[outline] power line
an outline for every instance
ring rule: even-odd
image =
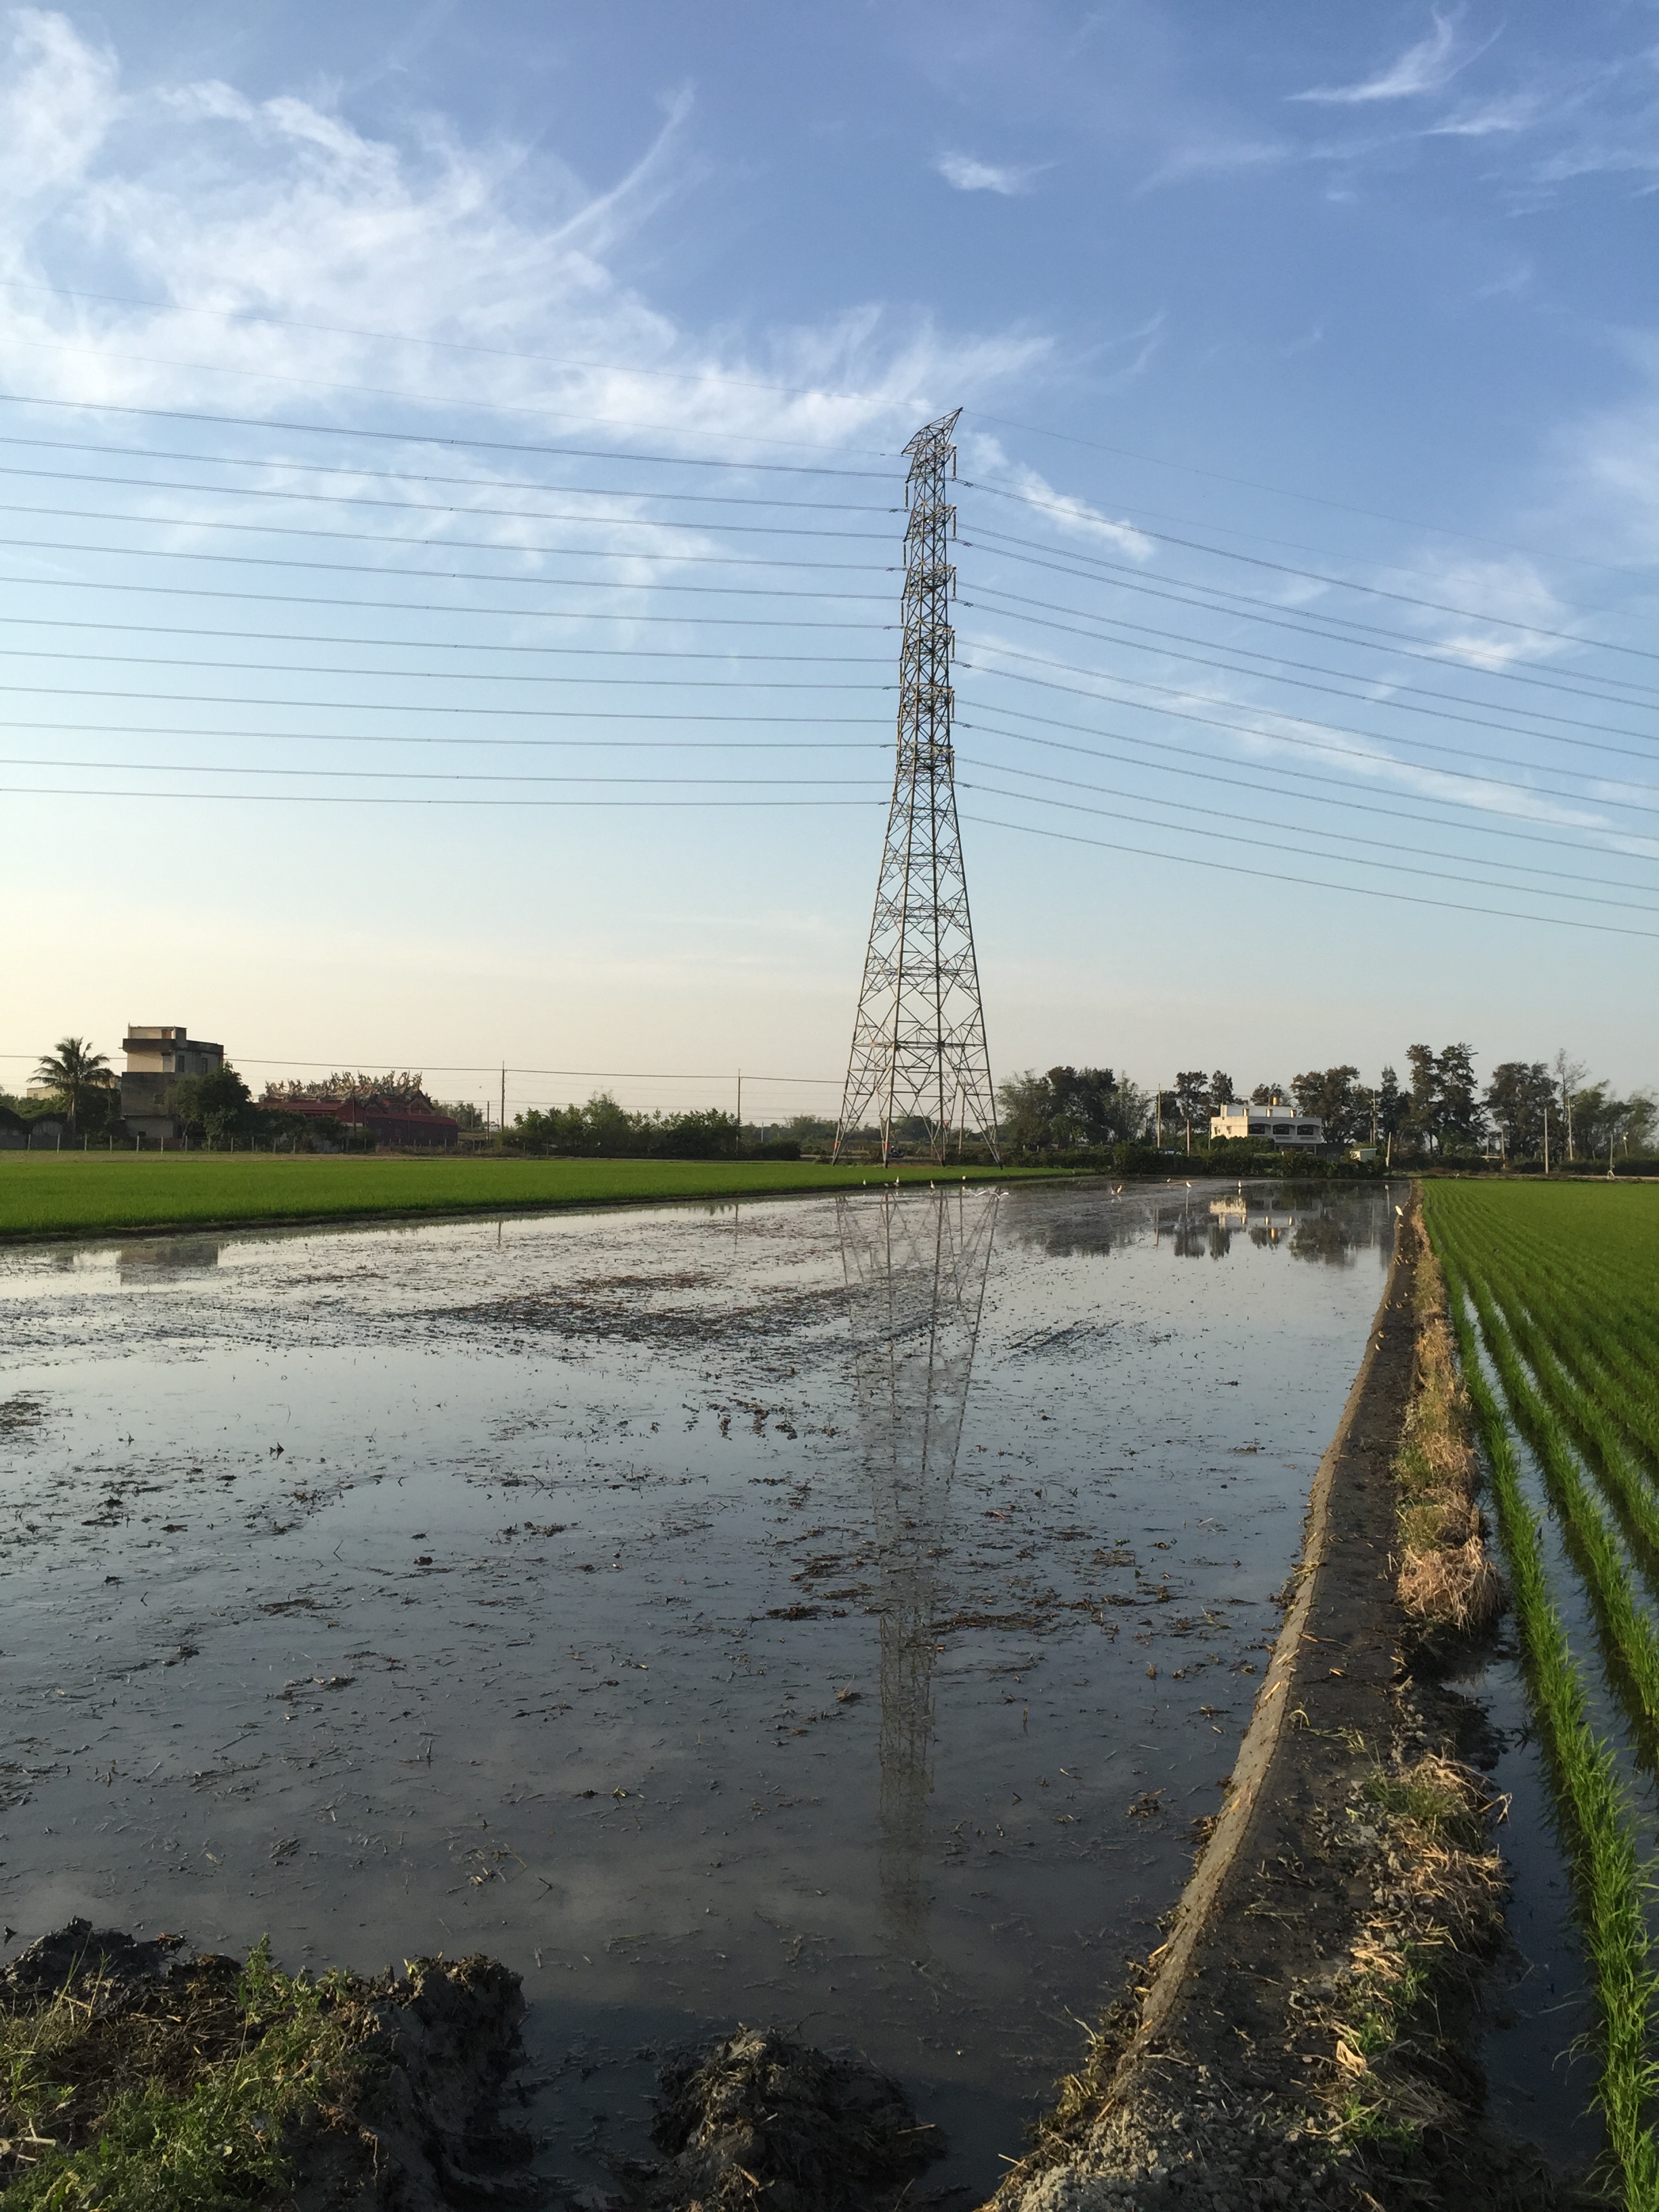
[[[139,463],[167,459],[210,465],[307,472],[385,483],[462,485],[478,491],[559,492],[565,495],[683,503],[802,507],[818,512],[890,515],[903,512],[902,507],[860,502],[793,500],[787,497],[584,484],[532,483],[501,477],[445,477],[425,472],[377,471],[258,456],[206,455],[142,448],[88,446],[0,434],[0,444],[55,451],[117,453]],[[27,467],[0,462],[0,475],[63,482],[109,484],[140,491],[167,489],[201,492],[215,497],[291,499],[390,507],[403,511],[518,514],[526,511],[372,498],[356,492],[292,489],[280,487],[185,483],[127,474]]]
[[[1426,530],[1528,557],[1561,558],[1559,549],[1552,548],[1548,553],[1443,525],[1405,518],[1319,495],[1130,449],[1049,428],[1018,423],[971,407],[964,411],[977,419],[1030,435],[1045,436],[1116,457],[1255,490],[1408,528]],[[1632,573],[1626,568],[1571,554],[1565,556],[1575,563],[1622,575]]]
[[[1309,606],[1286,611],[1254,595],[1184,578],[1170,578],[1158,584],[1128,564],[1099,560],[1097,566],[1109,572],[1109,578],[1027,555],[1005,554],[1000,557],[1113,590],[1151,597],[1195,611],[1290,631],[1318,641],[1410,659],[1472,678],[1520,684],[1620,706],[1635,706],[1641,698],[1659,699],[1659,689],[1631,678],[1607,676],[1581,668],[1577,683],[1536,669],[1486,665],[1458,659],[1447,648],[1429,649],[1407,634],[1349,616],[1323,614]],[[1054,614],[1073,614],[1085,619],[1098,619],[1091,611],[1013,592],[1000,584],[988,582],[976,586],[1019,607],[1041,607]]]
[[[896,565],[781,558],[772,556],[676,552],[662,549],[626,550],[401,537],[381,532],[314,530],[295,525],[238,521],[204,517],[137,515],[111,511],[32,507],[20,502],[0,501],[0,513],[122,523],[139,528],[210,530],[271,537],[313,538],[324,543],[365,543],[421,550],[483,550],[504,557],[522,558],[548,555],[564,559],[584,558],[623,561],[801,568],[871,574],[893,573]],[[186,554],[180,557],[224,558],[232,556]],[[142,549],[146,558],[155,557],[151,549]],[[886,542],[869,535],[864,542]],[[861,533],[842,533],[857,538]]]
[[[602,738],[467,737],[453,735],[414,735],[404,732],[283,731],[142,725],[8,721],[0,726],[11,734],[30,730],[82,737],[102,733],[137,738],[166,738],[314,744],[587,750],[736,750],[780,751],[890,750],[891,738],[838,739],[628,738]],[[689,719],[789,721],[812,718],[720,716]],[[834,727],[861,718],[825,717]]]
[[[1280,887],[1289,884],[1428,908],[1474,914],[1486,918],[1539,922],[1553,928],[1570,928],[1659,940],[1659,933],[1631,929],[1620,926],[1483,907],[1370,886],[1290,876],[1273,871],[1180,854],[1153,852],[1141,846],[1116,842],[988,817],[963,817],[963,820],[1048,839],[1264,880]]]
[[[741,714],[626,708],[487,706],[424,701],[413,709],[404,702],[316,700],[272,701],[262,696],[160,693],[62,685],[24,685],[0,683],[0,697],[78,697],[174,704],[301,708],[331,712],[364,712],[456,715],[509,719],[704,722],[868,726],[869,714]]]
[[[1176,775],[1316,805],[1342,808],[1465,833],[1545,844],[1565,851],[1584,851],[1586,847],[1563,837],[1497,825],[1489,822],[1445,823],[1438,818],[1377,804],[1372,797],[1334,799],[1300,791],[1291,791],[1191,763],[1213,757],[1166,741],[1096,731],[1093,726],[1031,715],[1048,727],[1113,737],[1120,744],[1173,756],[1179,767],[1015,730],[984,722],[957,720],[957,728],[1134,767],[1156,775]],[[1357,787],[1352,780],[1321,775],[1315,772],[1257,763],[1265,774],[1301,783],[1311,783],[1351,793]],[[1449,796],[1425,797],[1420,803],[1426,806],[1453,807],[1473,812],[1486,812],[1476,801]],[[1583,827],[1583,836],[1626,836],[1644,834]]]
[[[1258,681],[1267,680],[1300,690],[1310,690],[1353,703],[1431,717],[1437,721],[1453,722],[1550,744],[1652,761],[1652,756],[1638,749],[1545,732],[1522,729],[1501,722],[1391,698],[1379,700],[1304,678],[1282,674],[1267,675],[1263,672],[1191,652],[1179,656],[1168,654],[1161,646],[1141,646],[1130,637],[1109,641],[1127,649],[1160,654],[1166,659],[1177,658],[1224,672],[1240,674]],[[1172,690],[1142,678],[1086,665],[1069,664],[990,640],[963,640],[969,649],[983,650],[1059,672],[1158,690]],[[1389,741],[1421,749],[1436,750],[1429,741],[1415,740],[1395,734]],[[1509,757],[1463,751],[1459,757],[1500,760],[1510,765]],[[1171,696],[1200,696],[1175,688]],[[1563,768],[1550,772],[1594,773]],[[1659,788],[1638,783],[1635,789]],[[980,665],[981,672],[995,672]]]
[[[991,796],[1095,814],[1190,836],[1237,843],[1237,830],[1215,830],[1180,823],[1171,824],[1139,814],[1082,806],[1073,800],[1010,790],[964,781],[961,787],[979,790]],[[1282,844],[1290,836],[1320,836],[1328,842],[1370,845],[1396,853],[1414,849],[1376,839],[1286,825],[1254,816],[1229,817],[1226,810],[1164,800],[1144,801],[1171,810],[1231,819],[1235,823],[1273,829]],[[1292,842],[1287,848],[1315,860],[1329,860],[1442,882],[1464,882],[1463,875],[1393,861],[1367,860],[1363,854],[1313,853]],[[1600,904],[1626,912],[1659,913],[1659,907],[1634,904],[1620,899],[1550,889],[1541,884],[1481,886],[1583,903]],[[1120,798],[1133,796],[1075,780],[1045,776],[1046,781]],[[1526,865],[1471,860],[1463,866],[1508,867],[1517,872],[1537,874],[1558,872],[1526,868]],[[995,769],[992,771],[1032,775],[1034,771]],[[1593,878],[1571,877],[1569,880],[1590,883]]]
[[[169,490],[224,499],[300,501],[344,507],[382,507],[401,515],[489,516],[512,520],[547,520],[614,528],[690,529],[710,532],[841,538],[871,543],[891,543],[886,533],[836,529],[817,529],[794,523],[748,524],[705,517],[684,523],[653,517],[491,507],[473,502],[444,503],[250,486],[237,487],[189,484],[167,479],[143,480],[80,471],[17,469],[0,464],[0,475],[78,483],[114,484],[136,492]],[[596,495],[641,501],[673,495],[615,490]],[[149,516],[143,519],[191,526],[211,518]],[[786,501],[750,499],[724,502],[774,507],[792,504]],[[887,509],[856,508],[848,512],[894,512]],[[555,488],[579,492],[582,487]]]
[[[1638,891],[1650,890],[1653,885],[1547,867],[1534,861],[1509,861],[1477,855],[1465,856],[1340,830],[1326,830],[1312,824],[1286,823],[1282,816],[1269,817],[1242,813],[1228,807],[1203,805],[1142,792],[1123,790],[999,762],[983,761],[968,764],[998,773],[1007,773],[1184,813],[1194,813],[1285,834],[1320,837],[1327,841],[1370,845],[1383,850],[1462,861],[1465,865],[1553,878],[1565,882],[1599,884],[1605,888]],[[1419,827],[1432,826],[1454,833],[1465,825],[1452,823],[1425,823],[1420,817],[1407,817]],[[1304,802],[1314,805],[1327,803],[1311,798]],[[1371,812],[1356,804],[1355,811]]]
[[[653,576],[647,581],[616,578],[582,578],[507,574],[459,569],[403,569],[367,562],[337,562],[181,548],[90,545],[59,539],[0,537],[0,547],[60,553],[87,553],[149,562],[162,560],[299,569],[316,573],[416,577],[422,580],[475,581],[526,589],[563,588],[627,592],[702,592],[720,595],[877,599],[890,605],[890,595],[812,591],[793,592],[781,586],[679,583]],[[766,558],[760,556],[608,552],[599,548],[528,548],[532,554],[549,553],[557,558],[625,561],[799,570],[866,576],[896,573],[893,565]],[[388,539],[372,532],[298,533],[381,545],[404,545],[416,550],[480,550],[517,556],[527,549],[480,541]],[[142,590],[142,586],[104,580],[38,577],[21,580],[33,585],[95,589]],[[103,512],[68,511],[70,518],[169,527],[186,526],[162,520]],[[0,502],[0,512],[55,515],[55,511]],[[209,526],[261,533],[258,526],[218,523]]]
[[[740,653],[685,647],[503,642],[494,641],[447,641],[425,636],[410,639],[208,628],[201,625],[182,625],[21,615],[0,615],[0,623],[27,627],[97,631],[101,634],[136,633],[142,635],[195,637],[273,644],[277,642],[476,653],[664,659],[798,663],[827,665],[888,666],[889,661],[878,656],[747,650]],[[45,648],[7,645],[0,652],[34,657],[61,657]],[[542,620],[535,611],[523,611],[519,620]],[[870,626],[848,624],[835,626],[865,629]]]
[[[443,793],[428,797],[371,794],[208,792],[177,792],[77,787],[0,786],[6,795],[152,799],[166,803],[185,800],[242,805],[263,804],[357,806],[571,807],[588,808],[668,807],[865,807],[885,804],[879,796],[866,799],[684,799],[673,798],[645,799],[501,798],[467,799]]]
[[[118,664],[161,667],[180,667],[401,680],[630,685],[644,688],[690,688],[823,690],[894,691],[896,684],[870,684],[830,678],[817,684],[803,680],[739,678],[722,678],[546,674],[519,675],[491,670],[345,668],[284,662],[264,664],[245,660],[214,660],[186,656],[148,656],[121,653],[100,653],[10,646],[5,649],[11,656],[72,660],[79,664]],[[883,665],[870,659],[848,665]],[[549,647],[548,651],[580,650]],[[701,658],[727,658],[723,655],[697,655]],[[410,650],[423,649],[411,643]]]
[[[1258,726],[1234,723],[1138,700],[1127,700],[1027,674],[1021,681],[1038,687],[1120,707],[1172,716],[1212,727],[1237,732],[1263,742],[1287,744],[1359,760],[1394,769],[1419,767],[1417,763],[1401,763],[1390,755],[1293,737],[1280,730],[1265,730]],[[1583,795],[1538,784],[1520,783],[1512,779],[1432,765],[1418,772],[1435,774],[1463,781],[1513,789],[1583,803]],[[1319,722],[1276,708],[1264,708],[1256,711],[1279,722],[1291,722],[1339,738],[1351,737],[1376,743],[1376,734]],[[1151,684],[1137,678],[1103,678],[1161,692],[1170,697],[1203,700],[1206,695]],[[1659,811],[1632,800],[1601,801],[1630,811],[1646,812]],[[1433,748],[1409,738],[1395,738],[1391,742],[1431,752]],[[1465,753],[1461,757],[1498,760],[1504,757]],[[971,669],[975,664],[960,664]]]
[[[794,615],[775,617],[696,612],[656,614],[634,610],[482,606],[459,602],[416,601],[226,589],[188,584],[163,585],[91,577],[0,576],[0,583],[26,587],[248,601],[261,605],[346,607],[389,612],[426,612],[538,622],[565,620],[589,623],[723,624],[889,631],[898,625],[861,618],[833,621]],[[805,592],[757,586],[730,586],[654,582],[636,587],[603,579],[509,579],[480,576],[477,580],[606,591],[671,591],[706,594],[891,605],[890,594]],[[360,564],[363,573],[386,574],[371,564]],[[21,616],[3,618],[26,622],[37,617]],[[126,549],[71,549],[121,552]]]
[[[893,470],[865,471],[817,465],[622,452],[617,449],[533,444],[427,431],[404,431],[292,421],[271,416],[247,417],[198,410],[154,408],[86,399],[70,400],[0,391],[0,403],[142,419],[199,422],[227,427],[465,449],[551,457],[614,460],[621,459],[656,465],[892,481]],[[540,414],[557,419],[587,421],[605,426],[606,418],[574,416],[552,409],[514,408],[488,402],[489,411]],[[371,388],[341,386],[333,387],[402,398],[408,404],[425,404],[416,395],[375,393]],[[447,397],[431,404],[466,407],[482,404]],[[809,441],[760,438],[758,441],[805,447]],[[617,422],[617,428],[664,427]],[[687,434],[676,425],[672,434]]]
[[[552,775],[540,772],[354,769],[276,766],[269,764],[70,760],[57,757],[0,757],[0,767],[155,774],[211,774],[216,775],[398,781],[575,785],[621,785],[808,787],[867,788],[872,779],[843,777]]]
[[[1447,603],[1296,567],[1265,558],[1145,528],[1138,525],[1121,526],[1156,541],[1339,588],[1561,641],[1659,661],[1659,653],[1563,631],[1497,615],[1472,611]],[[1076,520],[1075,510],[1002,489],[964,481],[964,487]],[[1052,550],[1035,542],[1010,538],[1010,544],[1030,546],[1040,551]],[[1085,561],[1089,555],[1067,550],[1072,557]]]
[[[1197,659],[1199,665],[1291,683],[1294,678],[1275,677],[1275,669],[1303,671],[1305,675],[1337,677],[1346,684],[1388,684],[1389,698],[1374,703],[1394,706],[1401,694],[1442,703],[1435,708],[1408,708],[1407,711],[1438,714],[1443,719],[1468,721],[1475,726],[1501,728],[1507,726],[1457,713],[1443,714],[1443,707],[1460,708],[1481,703],[1433,687],[1405,684],[1391,675],[1381,678],[1358,672],[1329,668],[1242,645],[1218,644],[1217,641],[1131,622],[1121,617],[1088,615],[1084,619],[1095,627],[1088,628],[1034,614],[1017,613],[1006,618],[1065,634],[1127,647],[1144,652],[1164,652],[1164,646],[1140,645],[1137,638],[1151,638],[1185,646],[1206,646],[1271,663],[1267,671],[1239,670],[1235,664],[1196,654],[1180,656]],[[1561,724],[1564,727],[1616,737],[1638,737],[1638,732],[1511,702],[1498,710]],[[1304,683],[1297,686],[1352,698],[1355,695],[1326,684]],[[1133,633],[1130,636],[1101,635],[1102,629]],[[996,617],[1001,611],[988,606],[981,610]],[[970,607],[975,603],[964,599],[958,604]],[[1540,732],[1538,737],[1547,739],[1550,733]],[[1632,702],[1601,701],[1605,704]],[[1650,757],[1638,752],[1632,757]]]

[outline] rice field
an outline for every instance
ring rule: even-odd
[[[1536,1728],[1548,1763],[1599,2021],[1600,2105],[1624,2203],[1659,2208],[1659,2154],[1654,2127],[1659,2079],[1659,1956],[1647,1921],[1654,1875],[1639,1843],[1638,1802],[1650,1804],[1659,1771],[1659,1188],[1441,1182],[1425,1187],[1425,1220],[1445,1272],[1462,1364],[1485,1452]]]
[[[812,1162],[707,1162],[644,1159],[542,1159],[212,1153],[81,1153],[0,1154],[0,1240],[67,1235],[480,1212],[703,1199],[715,1201],[796,1192],[855,1189],[872,1182],[921,1183],[1026,1178],[1044,1170],[819,1164]]]

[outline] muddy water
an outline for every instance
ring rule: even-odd
[[[895,1194],[495,1222],[9,1250],[0,1259],[1,1910],[21,1942],[75,1913],[239,1949],[268,1929],[289,1964],[489,1949],[525,1975],[537,2125],[550,2171],[592,2185],[606,2154],[641,2148],[654,2050],[742,2019],[860,2048],[899,2075],[954,2148],[939,2179],[984,2189],[1130,1957],[1155,1943],[1249,1712],[1313,1472],[1358,1364],[1391,1249],[1395,1191],[1199,1185],[1170,1195],[1081,1186]]]

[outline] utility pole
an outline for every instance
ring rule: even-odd
[[[956,517],[945,493],[955,470],[957,410],[923,428],[908,444],[907,522],[895,780],[834,1154],[837,1159],[860,1125],[873,1114],[879,1125],[883,1163],[890,1159],[896,1122],[918,1116],[936,1162],[945,1158],[953,1102],[961,1096],[963,1126],[970,1119],[994,1158],[1000,1158],[994,1103],[954,790],[950,605],[956,574],[947,556]]]
[[[742,1072],[740,1068],[737,1071],[736,1133],[734,1142],[734,1156],[740,1153],[742,1142]]]

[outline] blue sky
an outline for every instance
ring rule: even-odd
[[[25,9],[0,17],[0,390],[5,943],[3,1050],[31,1054],[70,1028],[112,1048],[126,1020],[187,1020],[258,1077],[307,1063],[423,1066],[443,1094],[483,1093],[483,1065],[514,1063],[513,1104],[584,1095],[600,1070],[630,1103],[715,1103],[741,1065],[750,1113],[834,1106],[882,832],[903,440],[928,416],[960,404],[960,791],[994,1066],[1104,1060],[1146,1081],[1203,1062],[1252,1082],[1467,1037],[1481,1063],[1569,1049],[1624,1086],[1654,1080],[1659,520],[1659,13],[1652,7],[836,6],[371,4]]]

